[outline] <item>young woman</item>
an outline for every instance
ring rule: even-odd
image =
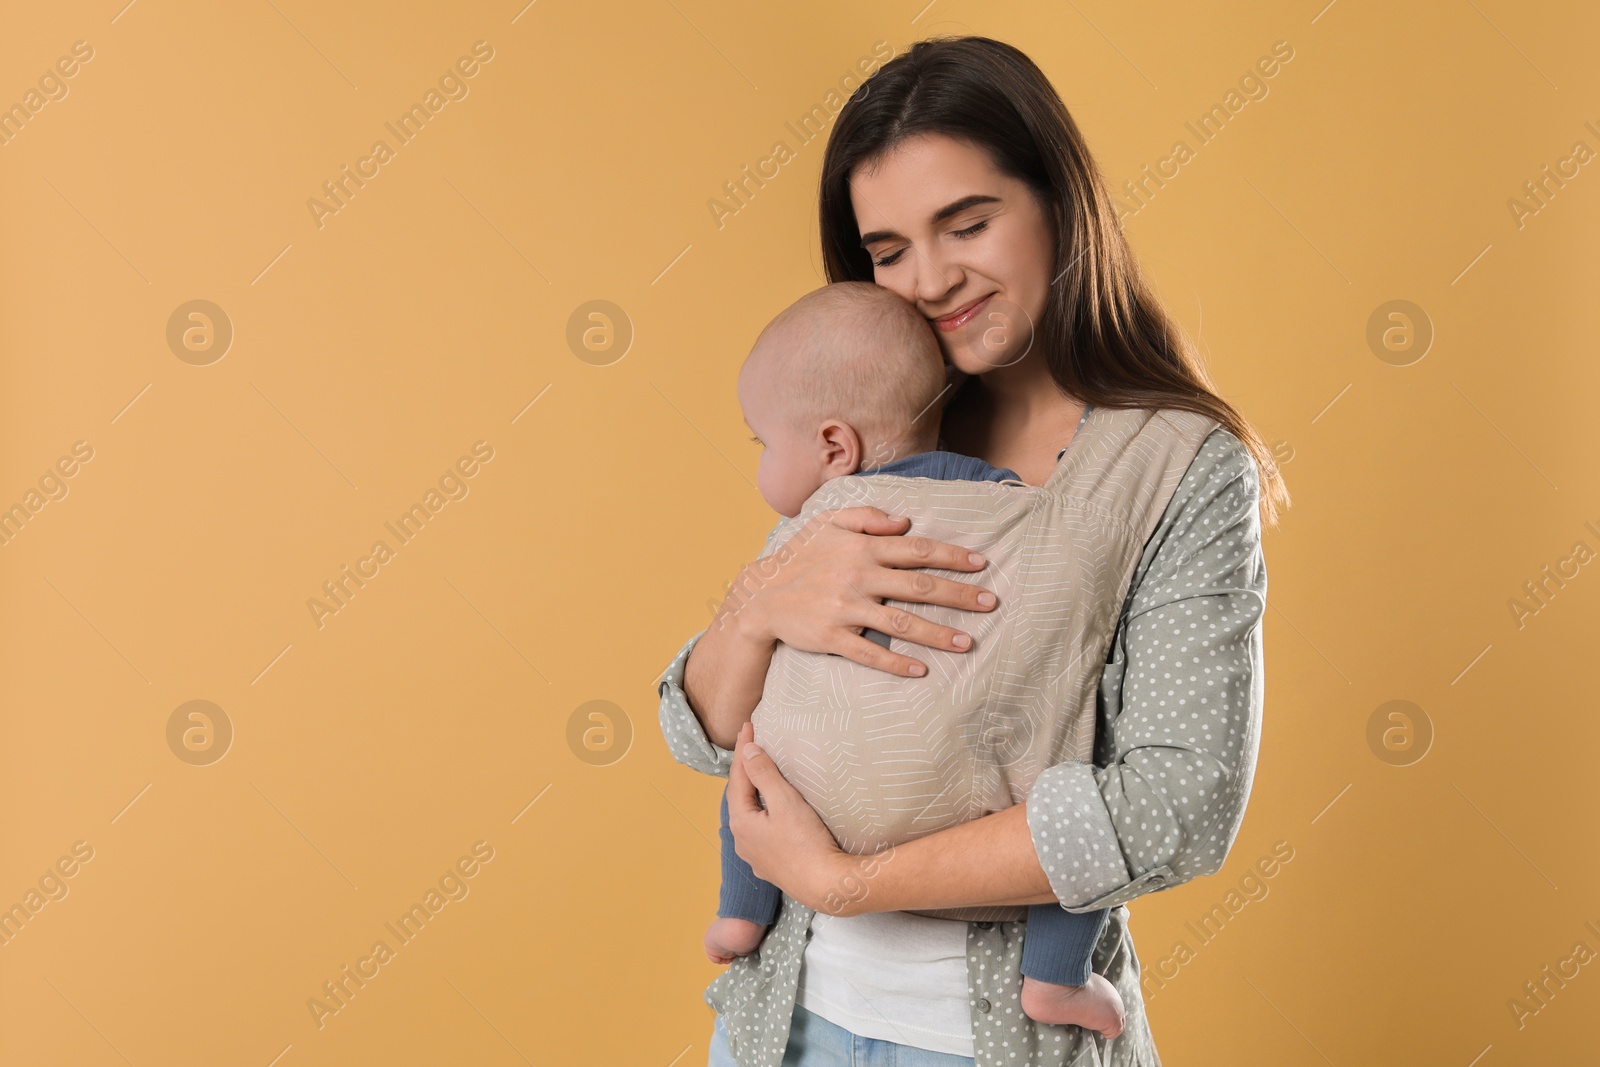
[[[978,571],[963,548],[905,534],[907,521],[864,506],[822,514],[795,538],[786,562],[748,566],[711,627],[686,642],[660,682],[662,730],[676,759],[705,773],[730,776],[730,823],[741,857],[786,896],[757,956],[740,957],[705,992],[716,1011],[711,1064],[765,1065],[852,1062],[1030,1067],[1071,1063],[1156,1064],[1124,902],[1220,869],[1240,822],[1254,772],[1263,692],[1261,624],[1267,583],[1259,533],[1289,499],[1270,453],[1243,419],[1216,394],[1192,349],[1141,280],[1105,186],[1071,117],[1040,69],[1014,47],[982,37],[923,40],[876,72],[842,109],[828,141],[821,185],[821,234],[828,281],[871,280],[914,304],[936,329],[955,387],[943,413],[941,444],[1044,484],[1073,439],[1106,408],[1187,409],[1218,422],[1186,470],[1136,568],[1102,675],[1095,763],[1047,767],[1023,803],[867,858],[843,854],[815,813],[753,744],[749,724],[777,641],[913,678],[926,666],[860,636],[869,625],[924,646],[963,651],[967,634],[882,605],[883,598],[986,611],[995,603],[982,584],[936,579],[918,567]],[[1019,999],[1023,922],[965,923],[904,913],[908,909],[1057,902],[1072,911],[1112,909],[1093,962],[1124,998],[1127,1026],[1118,1038],[1032,1021]]]

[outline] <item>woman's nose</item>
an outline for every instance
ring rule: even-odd
[[[927,252],[920,249],[914,249],[916,256],[916,296],[923,304],[936,304],[957,287],[961,280],[961,273],[958,267],[946,261],[936,252]]]

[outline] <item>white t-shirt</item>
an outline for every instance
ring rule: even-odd
[[[974,1056],[967,960],[967,922],[889,911],[842,918],[819,912],[812,918],[811,935],[804,948],[796,1000],[804,1008],[858,1035],[966,1057]]]

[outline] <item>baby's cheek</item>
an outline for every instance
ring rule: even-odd
[[[766,502],[776,510],[782,511],[787,504],[775,467],[763,456],[758,469],[756,482],[758,490]]]

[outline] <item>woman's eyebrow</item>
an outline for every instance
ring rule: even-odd
[[[994,202],[1000,202],[1000,198],[992,195],[974,194],[958,199],[935,212],[930,221],[936,223],[978,204]],[[878,230],[862,235],[860,244],[863,248],[877,241],[898,237],[901,235],[889,230]]]

